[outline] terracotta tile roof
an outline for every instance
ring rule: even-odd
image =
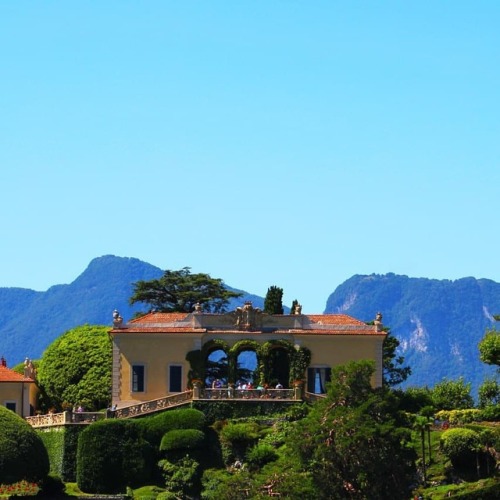
[[[150,326],[134,326],[126,328],[116,329],[112,332],[129,333],[202,333],[206,331],[206,328],[179,327],[172,327]]]
[[[382,332],[377,332],[374,327],[346,314],[313,314],[296,317],[284,315],[279,325],[267,326],[264,321],[263,330],[275,334],[324,335],[370,335],[379,334],[386,335]],[[186,313],[150,313],[138,318],[133,319],[121,328],[114,328],[111,333],[130,334],[142,333],[171,334],[206,333],[221,335],[240,335],[246,331],[238,330],[224,320],[219,324],[209,321],[205,326],[202,319],[207,316],[218,316],[214,315],[201,315],[202,323],[194,325],[191,320],[193,316]],[[260,331],[248,331],[249,335]]]
[[[143,316],[133,319],[128,322],[130,324],[138,323],[142,324],[147,323],[170,323],[184,320],[189,313],[180,312],[162,313],[156,312],[154,313],[149,313]]]
[[[306,315],[312,322],[324,325],[361,325],[366,326],[366,323],[345,314],[325,314],[323,315],[317,314],[313,315]]]
[[[29,382],[33,383],[34,381],[30,378],[24,376],[4,366],[0,365],[0,382]]]

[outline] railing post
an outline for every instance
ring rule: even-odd
[[[298,380],[294,382],[294,399],[297,400],[301,400],[302,398],[303,381],[299,380]]]
[[[193,381],[193,399],[200,399],[201,393],[202,381],[197,379],[196,379],[194,380]]]
[[[63,412],[63,420],[64,424],[69,423],[71,422],[72,418],[72,412],[67,410]]]

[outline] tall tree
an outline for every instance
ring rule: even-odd
[[[384,330],[387,334],[383,344],[383,382],[385,386],[393,387],[400,384],[406,380],[411,373],[411,368],[404,365],[404,357],[396,352],[400,344],[399,340],[391,334],[390,328],[384,328]]]
[[[345,498],[366,498],[384,500],[388,498],[407,498],[409,486],[414,479],[414,466],[415,454],[409,445],[411,438],[409,431],[403,427],[396,398],[389,390],[372,388],[370,382],[374,369],[373,362],[359,361],[332,368],[332,379],[325,399],[316,402],[308,416],[300,422],[291,437],[289,445],[298,455],[302,467],[312,475],[318,499]]]
[[[264,305],[264,312],[268,314],[283,314],[284,310],[282,301],[283,295],[283,289],[274,285],[269,287],[265,298]]]
[[[159,312],[192,312],[196,304],[200,304],[203,311],[208,312],[224,312],[230,299],[240,297],[241,293],[228,290],[225,286],[222,279],[214,278],[207,274],[203,273],[192,274],[189,267],[185,267],[179,270],[166,270],[161,278],[148,281],[141,280],[135,283],[132,297],[130,299],[131,304],[142,302],[149,305],[153,309]]]
[[[393,387],[398,385],[405,381],[411,374],[411,368],[404,365],[404,357],[396,352],[400,344],[399,340],[391,334],[390,328],[384,326],[383,331],[387,334],[383,344],[383,384],[387,387]],[[374,321],[366,323],[370,325],[374,325]]]

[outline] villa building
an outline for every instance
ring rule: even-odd
[[[24,369],[24,376],[7,367],[7,363],[4,357],[0,359],[0,404],[13,411],[23,417],[29,416],[33,414],[36,403],[36,399],[38,391],[34,378],[34,367],[28,359]]]
[[[379,313],[372,326],[345,314],[306,315],[301,313],[300,305],[291,315],[268,315],[248,302],[235,310],[224,314],[210,314],[202,312],[199,306],[191,313],[150,313],[125,323],[115,310],[113,328],[110,332],[113,348],[112,403],[118,407],[148,401],[183,392],[192,387],[194,380],[208,388],[216,383],[221,387],[233,387],[240,382],[265,387],[275,387],[278,383],[286,389],[300,382],[307,392],[318,394],[325,393],[325,384],[329,381],[332,367],[354,360],[373,360],[376,367],[371,384],[375,387],[382,385],[382,348],[385,337]]]

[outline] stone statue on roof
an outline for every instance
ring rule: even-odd
[[[118,328],[122,326],[123,320],[123,319],[120,315],[119,311],[115,309],[113,312],[113,326]]]

